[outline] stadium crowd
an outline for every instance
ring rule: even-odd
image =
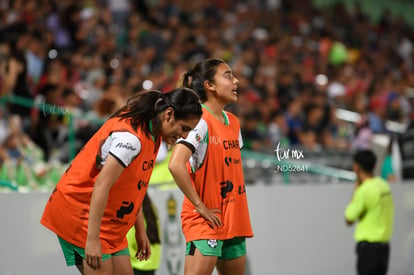
[[[239,116],[246,148],[254,151],[273,152],[279,142],[311,151],[330,150],[348,151],[367,147],[373,134],[394,135],[385,122],[394,121],[407,126],[413,119],[414,77],[413,28],[400,17],[394,18],[385,10],[380,20],[374,23],[356,4],[351,12],[340,3],[329,8],[316,9],[311,1],[253,0],[238,1],[234,0],[196,1],[174,0],[93,0],[87,1],[65,0],[0,0],[0,99],[7,99],[0,102],[0,159],[4,164],[7,159],[29,159],[33,162],[57,160],[64,162],[69,160],[67,147],[70,130],[68,126],[73,115],[76,148],[80,149],[97,128],[98,124],[121,105],[136,91],[144,89],[170,90],[175,86],[180,75],[198,60],[211,57],[223,59],[229,63],[239,81],[239,102],[229,109]],[[360,116],[357,120],[337,116],[339,110],[353,111]],[[33,101],[38,108],[31,107],[24,99]]]

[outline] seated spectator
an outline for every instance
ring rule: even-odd
[[[288,142],[287,138],[288,128],[282,112],[283,111],[274,111],[270,116],[266,134],[267,138],[267,141],[273,150],[278,147],[276,146],[280,143]]]
[[[311,151],[320,151],[322,146],[326,144],[326,140],[330,134],[327,128],[328,124],[324,124],[322,118],[323,120],[323,109],[316,105],[312,105],[307,108],[305,115],[305,118],[302,125],[302,133],[300,136],[300,141],[304,146],[307,149]]]
[[[374,134],[389,134],[389,131],[386,129],[385,124],[387,111],[386,106],[386,99],[380,96],[376,96],[371,99],[370,106],[370,111],[368,115],[368,120],[369,126],[371,130]]]
[[[44,160],[44,156],[42,150],[32,141],[28,135],[23,132],[22,123],[21,118],[17,115],[13,115],[9,117],[8,129],[9,129],[7,138],[3,142],[1,147],[3,152],[2,155],[4,161],[6,159],[15,162],[26,161],[29,165],[33,165],[37,162]]]
[[[302,126],[303,128],[301,117],[301,112],[302,104],[300,100],[296,99],[291,101],[288,105],[287,110],[284,114],[285,121],[288,128],[288,133],[287,133],[289,140],[289,144],[296,146],[300,145],[302,132]]]
[[[260,151],[265,149],[264,146],[263,142],[264,138],[263,134],[260,132],[259,128],[260,118],[260,114],[257,112],[252,112],[247,114],[243,116],[242,123],[243,127],[241,128],[244,146],[245,149],[250,150],[256,150]]]
[[[396,174],[394,170],[394,165],[392,157],[393,140],[394,139],[390,138],[388,146],[382,163],[380,172],[380,176],[388,182],[391,183],[395,183],[397,179]]]
[[[6,117],[5,110],[1,109],[0,110],[0,144],[2,144],[7,137],[8,135],[9,130],[8,127],[8,121]]]
[[[53,152],[53,150],[61,146],[66,136],[67,127],[64,120],[65,112],[64,105],[63,89],[57,85],[52,84],[48,84],[39,91],[40,94],[44,96],[44,100],[41,105],[38,111],[37,120],[33,126],[32,138],[42,149],[45,153],[45,159],[49,160]]]
[[[3,96],[8,95],[12,93],[16,84],[18,76],[22,73],[24,68],[24,64],[15,57],[11,55],[11,51],[9,47],[9,43],[2,41],[0,44],[0,97]]]
[[[355,130],[354,138],[352,141],[351,147],[353,151],[360,150],[369,149],[371,145],[371,141],[373,133],[369,125],[368,117],[364,116],[363,116],[357,126]]]
[[[403,102],[402,102],[400,94],[397,92],[390,92],[387,96],[386,101],[386,105],[387,111],[386,116],[389,120],[399,122],[404,122],[405,116],[403,106],[402,107]]]
[[[326,136],[329,137],[325,140],[327,148],[341,151],[343,152],[349,150],[350,146],[350,141],[352,140],[354,133],[351,131],[353,130],[352,123],[338,118],[336,114],[337,109],[332,107],[331,112],[331,117],[328,128],[330,135]]]

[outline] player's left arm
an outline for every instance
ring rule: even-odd
[[[135,223],[135,237],[137,245],[137,252],[135,256],[138,260],[142,261],[143,260],[148,260],[151,255],[151,249],[150,242],[146,233],[145,223],[144,218],[143,212],[142,207],[142,205],[139,211],[138,211]]]

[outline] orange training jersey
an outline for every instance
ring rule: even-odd
[[[111,188],[102,220],[100,232],[100,237],[103,253],[114,253],[127,247],[126,234],[135,221],[137,212],[141,206],[148,184],[160,143],[160,138],[154,141],[152,137],[147,137],[139,128],[137,132],[131,128],[128,120],[120,120],[116,117],[107,121],[94,135],[81,150],[62,177],[48,200],[41,220],[42,224],[54,232],[60,237],[70,243],[85,249],[87,234],[90,201],[95,181],[108,154],[113,155],[125,168],[121,175]]]
[[[238,237],[253,237],[250,220],[240,152],[242,144],[239,121],[232,113],[222,112],[227,123],[224,124],[217,119],[204,107],[203,116],[199,123],[186,139],[180,141],[194,151],[189,163],[194,187],[205,205],[209,208],[220,209],[222,214],[215,213],[221,218],[223,226],[217,229],[212,229],[204,218],[196,212],[192,203],[185,196],[181,215],[183,231],[187,242],[194,240],[207,239],[214,239],[223,240]]]

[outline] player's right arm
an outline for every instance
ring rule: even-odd
[[[106,204],[108,199],[110,189],[121,174],[124,168],[116,158],[111,155],[106,158],[106,162],[96,180],[92,194],[90,205],[87,239],[85,249],[85,259],[88,265],[94,269],[99,269],[102,264],[102,250],[99,235],[100,237],[100,230],[101,222]]]
[[[194,206],[196,210],[201,216],[207,220],[212,228],[220,227],[222,225],[220,218],[213,213],[220,213],[220,209],[210,209],[206,207],[193,186],[187,167],[187,163],[195,152],[200,153],[196,150],[203,148],[204,137],[208,134],[207,125],[204,120],[200,120],[197,126],[191,131],[186,139],[179,140],[177,144],[174,146],[168,167],[177,185]],[[198,153],[197,161],[193,160],[192,169],[197,169],[200,161],[200,157]],[[201,155],[205,154],[204,150]]]
[[[102,264],[102,250],[100,240],[100,229],[102,219],[109,195],[110,190],[124,170],[136,157],[139,153],[141,149],[141,143],[138,137],[128,132],[114,132],[106,139],[101,149],[103,157],[101,161],[102,168],[94,184],[90,203],[87,238],[85,246],[85,259],[88,265],[94,269],[99,269]],[[131,146],[122,146],[126,144]]]

